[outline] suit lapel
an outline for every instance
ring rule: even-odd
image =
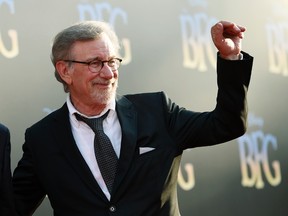
[[[131,165],[132,160],[134,156],[135,152],[137,133],[137,129],[136,125],[137,123],[136,112],[130,101],[123,97],[122,97],[117,100],[116,107],[117,114],[120,122],[122,133],[121,149],[120,154],[119,162],[115,180],[114,183],[113,191],[116,191],[117,189],[120,185],[129,169]]]
[[[65,157],[70,164],[84,182],[84,183],[90,187],[92,191],[93,191],[103,199],[107,201],[106,197],[102,191],[85,161],[76,144],[72,133],[71,128],[69,117],[69,112],[66,104],[65,103],[56,115],[55,120],[56,118],[55,124],[54,128],[53,126],[55,136],[57,137],[62,148]]]
[[[62,108],[58,110],[55,114],[55,126],[53,127],[54,133],[61,146],[63,153],[65,157],[69,163],[82,179],[84,183],[90,187],[92,191],[93,191],[104,200],[107,201],[107,199],[105,195],[102,191],[98,184],[81,154],[76,144],[72,133],[71,128],[69,117],[69,112],[66,104],[64,104]],[[134,157],[137,137],[137,118],[136,112],[133,107],[130,101],[123,97],[122,97],[117,100],[116,107],[117,114],[121,125],[122,135],[121,148],[119,162],[115,180],[112,194],[113,193],[116,192],[128,171],[131,165],[133,157]]]

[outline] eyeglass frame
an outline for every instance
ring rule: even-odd
[[[87,65],[90,72],[95,73],[99,73],[102,69],[104,67],[104,63],[108,63],[107,64],[112,70],[113,71],[118,70],[119,66],[120,67],[122,60],[123,59],[119,58],[115,57],[116,58],[113,58],[109,60],[104,61],[100,60],[94,60],[96,59],[87,62],[83,61],[71,60],[67,59],[69,60],[61,60],[65,62],[76,63]],[[90,65],[94,62],[101,62],[101,68],[97,71],[93,71],[93,67]],[[114,60],[115,60],[115,59],[119,61],[118,67],[117,68],[113,68],[113,66],[110,66],[109,63],[110,62]],[[90,68],[91,66],[92,70]]]

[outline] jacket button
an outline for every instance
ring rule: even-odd
[[[109,209],[110,212],[115,212],[116,210],[116,206],[110,206]]]

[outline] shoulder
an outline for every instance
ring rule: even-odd
[[[133,107],[137,110],[139,111],[141,110],[145,111],[154,110],[154,111],[159,110],[168,110],[172,103],[171,101],[165,92],[161,91],[157,92],[151,92],[143,93],[131,94],[127,94],[122,96],[118,96],[117,99],[117,104],[124,107]]]
[[[8,130],[8,128],[4,125],[0,123],[0,131],[3,132],[1,131],[7,132]]]
[[[9,135],[10,133],[8,128],[4,125],[0,123],[0,134],[3,135]]]
[[[6,150],[10,151],[10,133],[8,128],[4,125],[0,123],[0,152],[2,152],[3,154],[5,147],[6,149]],[[1,155],[0,157],[1,159]]]
[[[161,91],[157,92],[152,92],[142,93],[132,94],[128,94],[118,97],[118,99],[124,100],[126,99],[134,103],[140,102],[141,103],[145,103],[145,102],[149,103],[161,101],[164,99],[168,98],[168,97],[165,92]]]
[[[62,106],[62,107],[50,113],[38,121],[33,124],[33,125],[28,128],[28,130],[35,129],[41,129],[53,126],[55,122],[57,125],[57,121],[64,121],[69,120],[69,114],[68,109],[66,103]]]

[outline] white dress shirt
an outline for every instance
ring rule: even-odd
[[[92,118],[99,117],[106,113],[110,109],[108,116],[104,119],[103,124],[104,131],[110,139],[117,156],[119,159],[120,154],[122,133],[120,124],[117,116],[116,109],[116,103],[114,99],[98,116],[89,117],[82,114],[74,107],[70,99],[70,95],[67,98],[67,104],[69,111],[69,117],[71,125],[72,132],[78,148],[90,169],[92,173],[99,185],[103,192],[106,196],[109,201],[110,199],[110,194],[103,179],[100,171],[98,166],[94,151],[94,137],[95,135],[91,128],[85,123],[82,121],[78,121],[75,116],[75,113],[78,113],[83,116],[87,118]]]

